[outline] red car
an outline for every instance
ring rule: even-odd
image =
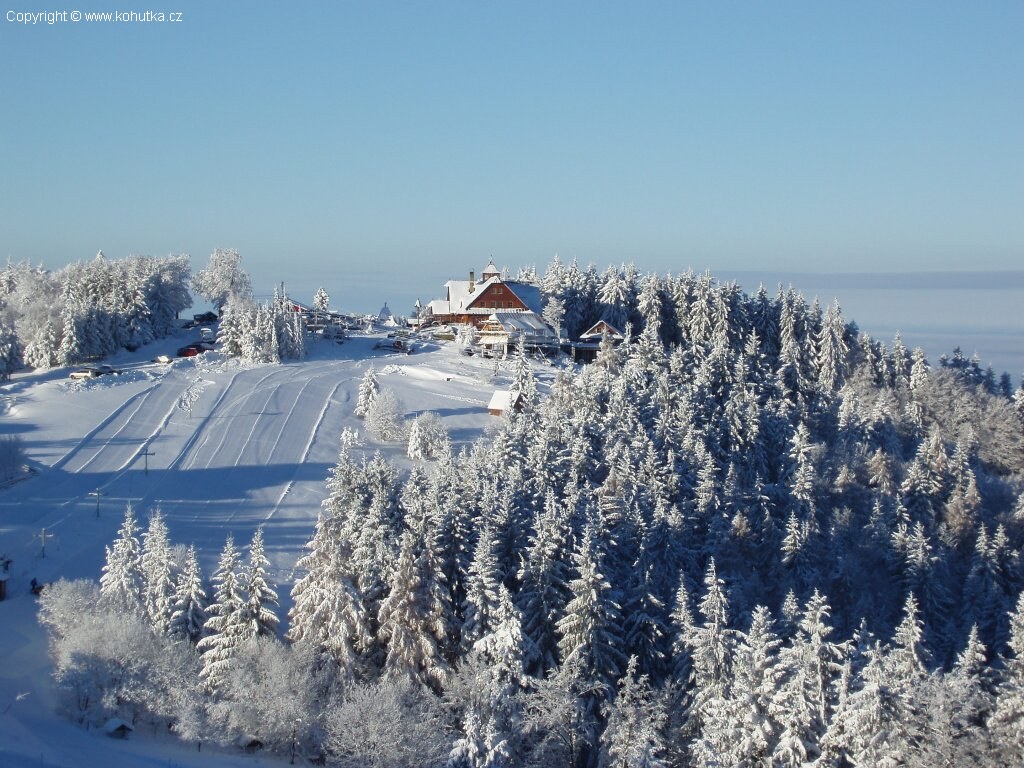
[[[205,349],[198,345],[189,345],[178,349],[177,354],[178,357],[191,357],[196,356],[206,351]]]

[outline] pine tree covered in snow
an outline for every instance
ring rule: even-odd
[[[369,366],[364,374],[359,386],[357,402],[353,413],[358,417],[365,418],[369,411],[371,404],[377,396],[380,388],[375,367]]]
[[[270,564],[265,555],[263,531],[262,525],[256,530],[250,545],[249,563],[242,576],[243,588],[246,595],[243,620],[248,626],[247,634],[257,637],[268,636],[272,637],[276,636],[279,620],[274,610],[279,605],[277,593],[267,582],[267,569]]]
[[[381,605],[378,617],[380,638],[387,644],[387,654],[383,671],[386,676],[408,680],[439,688],[443,686],[450,672],[448,664],[439,651],[445,631],[443,604],[438,597],[438,575],[424,555],[423,541],[411,532],[406,532],[402,537],[398,560],[390,586],[390,592]]]
[[[169,535],[167,527],[159,510],[155,510],[150,517],[148,528],[142,539],[140,566],[143,579],[143,601],[146,615],[154,629],[162,633],[169,630],[173,610],[174,588]]]
[[[117,608],[130,611],[144,610],[144,593],[145,579],[142,572],[141,547],[138,537],[138,529],[133,510],[130,504],[126,509],[124,521],[112,546],[106,548],[106,561],[100,581],[100,591],[104,599]]]
[[[204,636],[198,641],[197,648],[202,654],[201,678],[211,690],[215,691],[223,685],[231,664],[241,645],[254,636],[252,623],[247,620],[245,598],[241,582],[242,574],[241,557],[234,545],[233,538],[229,534],[212,579],[215,590],[213,599],[208,607],[208,618],[204,626]]]
[[[339,674],[347,679],[354,675],[362,652],[369,647],[371,636],[370,623],[361,597],[346,568],[346,544],[339,534],[335,519],[321,514],[313,537],[307,545],[308,553],[297,561],[296,569],[306,574],[297,580],[291,594],[294,605],[289,614],[290,625],[287,637],[293,642],[304,642],[310,644],[327,656]]]
[[[201,636],[208,617],[207,610],[208,601],[195,548],[191,545],[188,550],[184,566],[178,575],[172,602],[172,610],[168,632],[172,637],[197,642]]]

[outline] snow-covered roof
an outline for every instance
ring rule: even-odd
[[[520,395],[519,390],[496,390],[493,394],[488,405],[488,410],[493,411],[501,411],[503,412],[511,407]]]
[[[108,735],[122,735],[127,732],[135,730],[132,725],[120,718],[112,718],[107,720],[103,727],[104,732]]]
[[[488,275],[496,276],[500,276],[501,271],[494,265],[493,258],[489,260],[488,264],[480,273],[482,279],[487,279]]]
[[[527,309],[538,314],[542,312],[540,287],[526,283],[515,281],[502,281],[495,268],[492,276],[477,282],[466,280],[451,280],[444,283],[448,298],[431,300],[427,305],[431,314],[436,315],[461,314],[474,315],[489,315],[493,313],[493,307],[472,307],[473,302],[491,286],[497,284],[505,286],[526,305]],[[473,290],[469,291],[472,284]],[[492,262],[489,266],[494,267]]]
[[[598,339],[602,338],[606,330],[611,338],[619,340],[624,338],[622,333],[608,322],[602,319],[597,322],[589,329],[579,336],[579,340]]]
[[[456,280],[448,281],[445,285],[448,291],[450,309],[450,313],[463,313],[469,311],[469,306],[488,287],[498,281],[497,278],[492,278],[472,284],[474,289],[470,291],[471,281]]]
[[[501,324],[505,331],[511,334],[520,333],[537,336],[554,336],[555,332],[543,319],[539,314],[527,311],[496,312],[491,315],[491,319]]]
[[[526,306],[530,311],[539,314],[542,312],[542,305],[541,292],[538,286],[527,283],[516,281],[509,281],[504,283]]]

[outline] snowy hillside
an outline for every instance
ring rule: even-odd
[[[142,521],[154,508],[162,510],[174,542],[195,544],[208,574],[228,532],[244,543],[263,524],[275,583],[286,613],[295,560],[311,535],[325,492],[325,479],[339,452],[339,436],[346,427],[360,432],[361,452],[380,450],[401,462],[405,444],[382,444],[363,434],[364,423],[352,415],[359,382],[368,366],[376,366],[381,385],[395,391],[409,419],[425,409],[439,414],[456,447],[477,440],[492,421],[485,407],[496,384],[504,381],[491,362],[460,356],[454,348],[428,347],[409,357],[375,349],[382,336],[357,335],[341,345],[325,341],[310,344],[308,359],[298,364],[246,367],[217,353],[160,364],[147,361],[187,340],[182,336],[110,360],[123,373],[82,382],[67,380],[67,369],[17,376],[3,388],[3,433],[20,435],[31,463],[32,476],[0,491],[0,553],[11,559],[8,599],[0,604],[0,766],[77,766],[102,762],[107,765],[141,765],[153,749],[151,733],[118,743],[86,733],[53,713],[45,633],[35,618],[36,602],[29,593],[30,579],[98,578],[106,546],[113,539],[129,502]],[[155,765],[226,765],[224,754],[211,760],[171,741]],[[186,407],[189,389],[200,392],[189,414]]]

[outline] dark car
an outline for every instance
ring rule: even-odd
[[[192,357],[203,353],[207,350],[199,345],[188,345],[177,350],[177,357]]]

